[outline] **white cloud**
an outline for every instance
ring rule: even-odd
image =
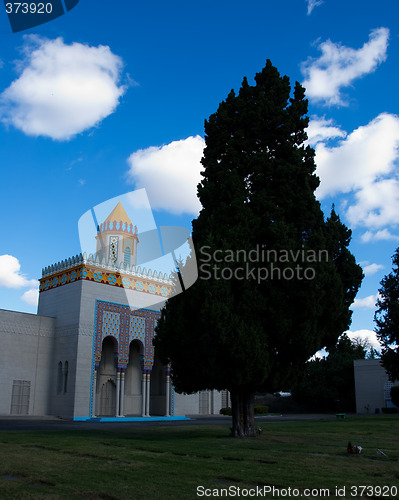
[[[384,266],[380,264],[373,263],[368,265],[363,266],[363,270],[365,275],[368,276],[372,275],[376,273],[380,270],[384,268]]]
[[[21,296],[22,300],[28,304],[33,306],[37,306],[38,305],[39,295],[39,290],[37,289],[31,289],[27,291]]]
[[[399,181],[396,177],[395,171],[398,159],[399,143],[399,117],[388,113],[382,113],[368,124],[358,128],[341,140],[334,146],[330,147],[326,143],[318,142],[315,147],[316,155],[317,173],[322,181],[316,193],[319,199],[339,193],[355,193],[354,199],[347,200],[346,214],[353,228],[360,225],[378,229],[389,224],[399,224]]]
[[[307,143],[313,147],[319,143],[324,142],[330,139],[341,138],[345,138],[347,134],[341,129],[333,124],[333,120],[329,119],[321,118],[314,116],[309,122],[308,128],[306,130],[308,137]]]
[[[378,298],[378,295],[370,295],[366,297],[361,299],[355,298],[354,303],[351,305],[351,309],[363,308],[374,309],[375,307],[376,302]]]
[[[386,179],[368,183],[355,193],[355,203],[348,207],[346,214],[349,221],[353,227],[360,225],[375,228],[391,224],[395,225],[399,223],[399,181],[395,179]]]
[[[301,69],[305,79],[303,85],[307,91],[307,96],[311,99],[324,102],[331,105],[344,105],[345,102],[341,94],[341,89],[350,85],[357,79],[374,71],[380,63],[386,60],[389,34],[389,29],[382,27],[372,31],[368,42],[364,44],[362,48],[356,50],[328,40],[320,44],[319,48],[322,54],[318,59],[310,58],[302,64]]]
[[[367,231],[361,236],[361,240],[363,243],[367,243],[376,241],[389,240],[393,240],[398,241],[399,237],[395,235],[391,234],[389,230],[385,228],[385,229],[374,232],[372,231]]]
[[[25,59],[19,62],[20,75],[0,96],[2,121],[12,125],[26,134],[33,136],[45,136],[57,140],[66,140],[81,132],[94,126],[114,111],[119,103],[119,99],[125,91],[125,87],[118,86],[122,69],[122,59],[112,53],[108,46],[93,47],[79,43],[65,44],[62,38],[51,40],[28,35],[25,39]]]
[[[13,256],[5,254],[6,255],[0,255],[0,286],[8,288],[20,288],[30,286],[37,286],[37,280],[28,280],[25,276],[21,274],[20,270],[21,266],[17,258]]]
[[[359,339],[363,341],[368,341],[371,346],[372,347],[380,351],[381,347],[376,336],[376,333],[373,331],[365,329],[360,329],[362,330],[350,331],[345,332],[351,340],[355,339]]]
[[[320,6],[323,2],[323,0],[307,0],[307,14],[310,15],[315,7]]]
[[[184,140],[176,141],[161,147],[151,147],[132,153],[128,159],[129,169],[129,179],[135,183],[137,189],[142,188],[146,189],[152,208],[165,210],[177,214],[187,213],[197,215],[201,207],[197,194],[197,186],[201,179],[200,171],[204,169],[200,162],[205,144],[204,139],[198,135]]]

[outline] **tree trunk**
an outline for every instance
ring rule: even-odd
[[[254,406],[254,401],[255,393],[244,389],[230,390],[232,406],[232,433],[233,437],[247,437],[255,435]]]

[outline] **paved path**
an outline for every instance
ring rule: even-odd
[[[83,430],[106,430],[140,428],[182,426],[203,425],[231,425],[231,417],[219,415],[210,416],[192,415],[189,420],[177,421],[153,421],[125,422],[122,420],[119,422],[85,422],[59,419],[54,417],[20,417],[0,416],[0,431],[38,431]],[[335,419],[336,415],[318,414],[288,414],[277,416],[263,416],[254,418],[258,422],[282,422],[304,420],[312,420]]]

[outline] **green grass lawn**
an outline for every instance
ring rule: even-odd
[[[289,422],[273,422],[272,417],[259,424],[263,430],[261,435],[248,439],[234,439],[229,436],[229,426],[190,426],[110,431],[14,432],[0,432],[0,499],[83,499],[87,500],[138,499],[197,499],[197,487],[202,486],[226,495],[228,488],[238,496],[238,487],[242,489],[267,486],[276,488],[274,495],[270,493],[265,497],[278,498],[277,489],[297,488],[302,494],[307,489],[321,488],[330,490],[330,498],[336,498],[335,488],[346,486],[346,495],[339,498],[361,498],[351,486],[369,485],[375,487],[388,487],[380,492],[377,488],[366,490],[362,498],[396,498],[390,487],[399,487],[399,417],[382,416],[350,417],[340,421],[335,420]],[[346,450],[349,441],[364,448],[360,455],[348,455]],[[376,449],[381,449],[387,457],[378,453]]]

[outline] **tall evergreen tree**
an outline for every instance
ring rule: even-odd
[[[362,272],[347,248],[351,233],[340,221],[334,210],[326,222],[314,193],[320,181],[315,174],[314,150],[304,144],[308,122],[305,90],[297,82],[292,96],[288,76],[282,77],[268,60],[265,68],[255,76],[255,85],[250,86],[245,77],[237,96],[233,90],[205,124],[206,144],[202,161],[204,167],[203,178],[198,187],[198,195],[203,207],[197,219],[193,221],[193,238],[199,263],[199,279],[189,290],[167,302],[158,325],[155,346],[165,361],[171,361],[173,382],[178,391],[187,393],[208,389],[228,389],[231,395],[233,419],[233,435],[238,436],[252,435],[254,431],[253,401],[256,391],[281,389],[293,379],[309,357],[325,345],[332,346],[350,323],[349,307],[361,282]]]
[[[392,258],[393,262],[393,270],[389,275],[385,276],[381,282],[381,287],[379,290],[379,298],[377,301],[377,310],[375,314],[376,330],[377,336],[382,346],[382,350],[381,361],[391,380],[394,381],[399,379],[399,247]]]

